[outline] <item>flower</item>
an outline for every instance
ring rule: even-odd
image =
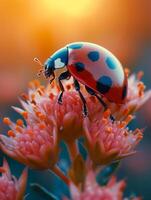
[[[56,131],[53,120],[49,120],[49,124],[46,126],[44,122],[39,120],[35,124],[30,118],[26,127],[23,125],[23,121],[19,119],[20,120],[17,120],[16,124],[10,121],[9,118],[4,118],[4,122],[8,124],[11,128],[12,129],[8,131],[8,137],[4,135],[0,135],[1,144],[1,148],[7,155],[20,162],[32,168],[41,169],[47,169],[53,167],[57,160],[58,154],[57,140]]]
[[[11,130],[8,131],[8,136],[0,135],[0,148],[9,156],[33,168],[44,169],[53,168],[58,159],[59,145],[60,140],[64,140],[68,146],[73,159],[77,154],[75,142],[80,136],[85,135],[87,139],[87,146],[91,155],[95,152],[94,147],[99,149],[99,154],[101,145],[100,139],[104,142],[105,148],[104,154],[106,151],[105,157],[108,161],[109,155],[113,153],[116,154],[113,160],[131,154],[134,146],[139,142],[143,135],[137,130],[133,132],[129,132],[123,125],[127,119],[128,114],[136,111],[151,95],[151,91],[144,93],[144,85],[132,75],[129,79],[128,97],[125,105],[118,105],[108,102],[104,99],[109,107],[117,122],[113,123],[107,118],[105,120],[103,115],[104,109],[103,107],[94,96],[88,94],[84,88],[84,86],[81,86],[81,90],[86,100],[88,109],[88,119],[83,117],[82,110],[82,103],[78,93],[74,89],[72,79],[64,82],[64,85],[66,89],[63,96],[63,102],[61,106],[57,101],[60,91],[56,83],[48,84],[47,88],[43,86],[36,80],[29,83],[29,87],[28,94],[22,94],[22,98],[21,102],[23,109],[15,107],[12,107],[25,118],[26,127],[21,119],[17,120],[16,124],[7,118],[3,118],[5,123],[10,126]],[[122,138],[125,143],[119,154],[119,148],[121,145],[117,144],[120,137]],[[106,129],[112,130],[110,136],[105,137],[104,135],[108,132],[103,128],[106,122]],[[109,143],[114,144],[113,147],[108,148]],[[117,141],[111,137],[116,136]],[[102,139],[102,137],[109,138],[107,139]],[[121,127],[122,123],[122,129],[116,127]],[[120,136],[116,133],[116,129]],[[103,163],[107,163],[104,159]],[[99,132],[103,130],[102,134]]]
[[[112,103],[108,103],[110,109],[116,120],[120,120],[120,121],[125,119],[129,114],[134,114],[144,103],[150,99],[151,95],[151,90],[145,91],[145,86],[143,82],[142,83],[141,79],[143,75],[143,72],[139,71],[137,75],[133,74],[128,78],[128,92],[125,104],[121,105],[117,105]]]
[[[29,90],[28,97],[26,94],[25,99],[26,99],[28,104],[25,104],[25,102],[21,102],[24,108],[29,114],[29,118],[35,121],[34,119],[41,118],[42,121],[44,117],[45,119],[48,123],[52,117],[54,119],[56,124],[56,128],[58,132],[58,138],[59,140],[64,139],[67,143],[79,137],[82,133],[82,117],[83,119],[82,110],[82,103],[79,96],[77,92],[73,91],[73,84],[71,79],[71,81],[69,80],[64,84],[67,90],[68,91],[64,92],[62,105],[58,104],[58,102],[57,102],[60,91],[56,83],[49,84],[46,88],[40,85],[40,83],[36,80],[29,83],[30,88]]]
[[[13,175],[12,176],[8,165],[8,164],[6,160],[3,161],[3,165],[4,166],[0,167],[0,171],[2,174],[2,176],[0,178],[0,199],[3,200],[22,200],[25,190],[27,179],[27,168],[25,168],[21,176],[18,181]]]
[[[94,172],[91,169],[87,174],[84,186],[82,189],[77,187],[71,182],[70,185],[70,190],[71,196],[73,200],[112,200],[122,200],[123,198],[123,192],[125,188],[126,184],[125,181],[116,182],[116,178],[114,177],[112,177],[106,186],[99,186],[96,180]],[[132,200],[139,200],[139,198],[132,198]],[[64,198],[64,200],[66,199],[68,198]]]
[[[90,120],[87,118],[84,119],[84,127],[86,142],[86,146],[88,150],[90,158],[92,159],[94,166],[100,165],[104,165],[116,160],[123,158],[132,154],[135,152],[134,149],[138,143],[139,143],[143,136],[142,135],[142,131],[138,129],[131,131],[130,132],[126,126],[132,118],[133,117],[129,115],[126,120],[121,122],[117,121],[113,122],[110,118],[110,113],[108,109],[107,111],[103,113],[103,117],[101,116],[96,120]]]
[[[16,107],[12,107],[23,116],[26,122],[26,127],[21,119],[17,120],[16,124],[12,122],[9,118],[4,118],[4,123],[10,126],[11,130],[8,131],[8,136],[0,135],[0,146],[3,151],[9,156],[16,160],[29,166],[32,168],[40,169],[44,169],[53,168],[58,158],[59,147],[58,149],[59,140],[62,139],[66,140],[67,144],[70,140],[74,141],[79,136],[82,129],[82,121],[79,116],[79,110],[82,109],[82,105],[78,95],[76,92],[70,92],[65,93],[63,100],[63,105],[59,105],[57,102],[57,98],[59,91],[56,85],[52,85],[45,88],[37,81],[34,81],[29,84],[30,87],[28,95],[24,94],[22,96],[26,101],[20,100],[24,110]],[[83,117],[81,113],[81,118]]]

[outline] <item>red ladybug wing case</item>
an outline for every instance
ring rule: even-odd
[[[103,95],[110,101],[112,101],[116,103],[123,103],[125,99],[127,90],[127,79],[124,72],[121,64],[114,55],[104,48],[94,44],[81,42],[82,43],[74,43],[70,44],[67,46],[68,50],[68,63],[67,67],[73,77],[74,77],[81,83],[89,87],[94,90],[94,91]]]

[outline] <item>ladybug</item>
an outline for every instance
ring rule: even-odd
[[[75,88],[78,92],[83,103],[83,108],[84,114],[86,117],[88,113],[87,110],[86,103],[85,99],[80,90],[80,83],[84,85],[86,89],[90,94],[95,96],[101,103],[106,110],[107,106],[101,97],[106,97],[110,101],[119,104],[123,104],[126,98],[127,92],[127,78],[125,74],[121,64],[115,56],[110,52],[106,49],[98,45],[92,43],[84,42],[74,42],[76,43],[71,43],[60,49],[47,59],[43,66],[44,66],[44,74],[47,79],[51,77],[50,84],[55,78],[58,82],[61,90],[61,92],[58,98],[58,103],[62,103],[62,98],[64,90],[63,84],[61,80],[68,79],[72,76],[74,80],[74,84]]]

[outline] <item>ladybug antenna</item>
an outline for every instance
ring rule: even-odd
[[[34,58],[34,61],[39,64],[39,65],[43,67],[44,66],[38,58]]]
[[[40,77],[41,75],[44,71],[43,66],[44,68],[44,66],[38,58],[34,58],[34,61],[40,65],[42,67],[39,71],[37,75]]]

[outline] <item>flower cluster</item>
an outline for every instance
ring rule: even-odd
[[[86,139],[86,145],[90,156],[95,166],[108,164],[112,161],[118,160],[127,156],[131,155],[135,152],[134,150],[135,146],[139,143],[143,136],[141,130],[137,129],[133,131],[129,131],[126,127],[127,123],[133,118],[129,115],[126,120],[121,122],[119,121],[115,121],[114,124],[110,118],[110,112],[107,111],[103,113],[103,117],[94,121],[93,120],[91,121],[87,119],[84,120],[84,128]]]
[[[116,182],[116,178],[114,177],[112,177],[106,186],[101,186],[96,182],[96,178],[94,172],[91,170],[90,170],[87,175],[83,189],[80,189],[75,186],[73,182],[71,182],[69,187],[70,187],[71,196],[73,200],[122,200],[123,198],[123,192],[126,186],[126,184],[124,180],[120,181],[121,182]],[[132,197],[131,200],[141,200],[141,198],[136,197]],[[67,200],[67,198],[64,198],[64,200]]]
[[[1,142],[1,148],[3,151],[14,159],[32,168],[43,169],[47,169],[53,167],[57,159],[57,151],[58,153],[57,144],[56,127],[54,126],[53,121],[49,120],[49,124],[47,124],[47,128],[44,123],[40,120],[35,123],[30,119],[31,120],[27,126],[25,127],[22,120],[17,120],[16,124],[11,121],[7,118],[4,118],[4,122],[10,126],[11,128],[12,129],[8,131],[8,137],[4,135],[0,136]]]
[[[83,137],[85,142],[83,144],[88,153],[88,159],[90,159],[94,170],[101,166],[106,165],[130,155],[134,154],[136,145],[140,142],[143,136],[142,130],[137,129],[133,131],[128,129],[127,124],[133,119],[133,115],[151,96],[151,91],[144,92],[145,86],[140,80],[141,74],[136,77],[135,75],[131,75],[128,80],[128,93],[126,101],[124,105],[118,105],[108,102],[104,97],[104,100],[108,106],[109,109],[105,111],[103,107],[97,99],[86,92],[83,86],[81,86],[81,91],[86,99],[88,111],[88,117],[84,117],[82,111],[82,103],[78,93],[74,89],[72,79],[64,83],[66,90],[63,95],[63,101],[62,105],[58,104],[58,96],[60,91],[56,83],[49,84],[47,87],[42,86],[37,80],[35,80],[29,83],[29,87],[28,94],[22,94],[20,101],[23,108],[13,107],[16,111],[22,115],[23,120],[19,119],[14,123],[8,118],[4,118],[3,122],[9,126],[8,136],[0,134],[0,147],[2,151],[12,158],[34,169],[51,169],[58,175],[69,185],[70,181],[56,166],[58,160],[60,148],[59,147],[60,141],[63,140],[67,145],[73,161],[79,153],[76,144],[77,139]],[[116,183],[113,180],[114,184],[109,183],[106,187],[99,188],[96,184],[90,190],[86,189],[80,194],[77,191],[77,194],[82,196],[77,198],[75,194],[73,199],[85,199],[87,194],[94,190],[98,191],[98,194],[106,196],[101,196],[103,199],[111,195],[113,191],[118,195],[121,196],[120,192],[124,182]],[[112,121],[110,117],[111,112],[116,121]],[[122,199],[122,197],[118,198],[107,198],[110,199]],[[89,182],[90,178],[87,179],[85,185]],[[92,177],[92,172],[91,174],[87,177]],[[74,186],[71,186],[71,190],[73,190]]]
[[[26,186],[27,176],[27,169],[24,170],[21,176],[18,181],[13,175],[12,177],[8,164],[6,160],[3,161],[3,165],[4,166],[0,167],[0,171],[2,174],[2,176],[0,178],[0,199],[3,200],[23,200],[25,190]]]

